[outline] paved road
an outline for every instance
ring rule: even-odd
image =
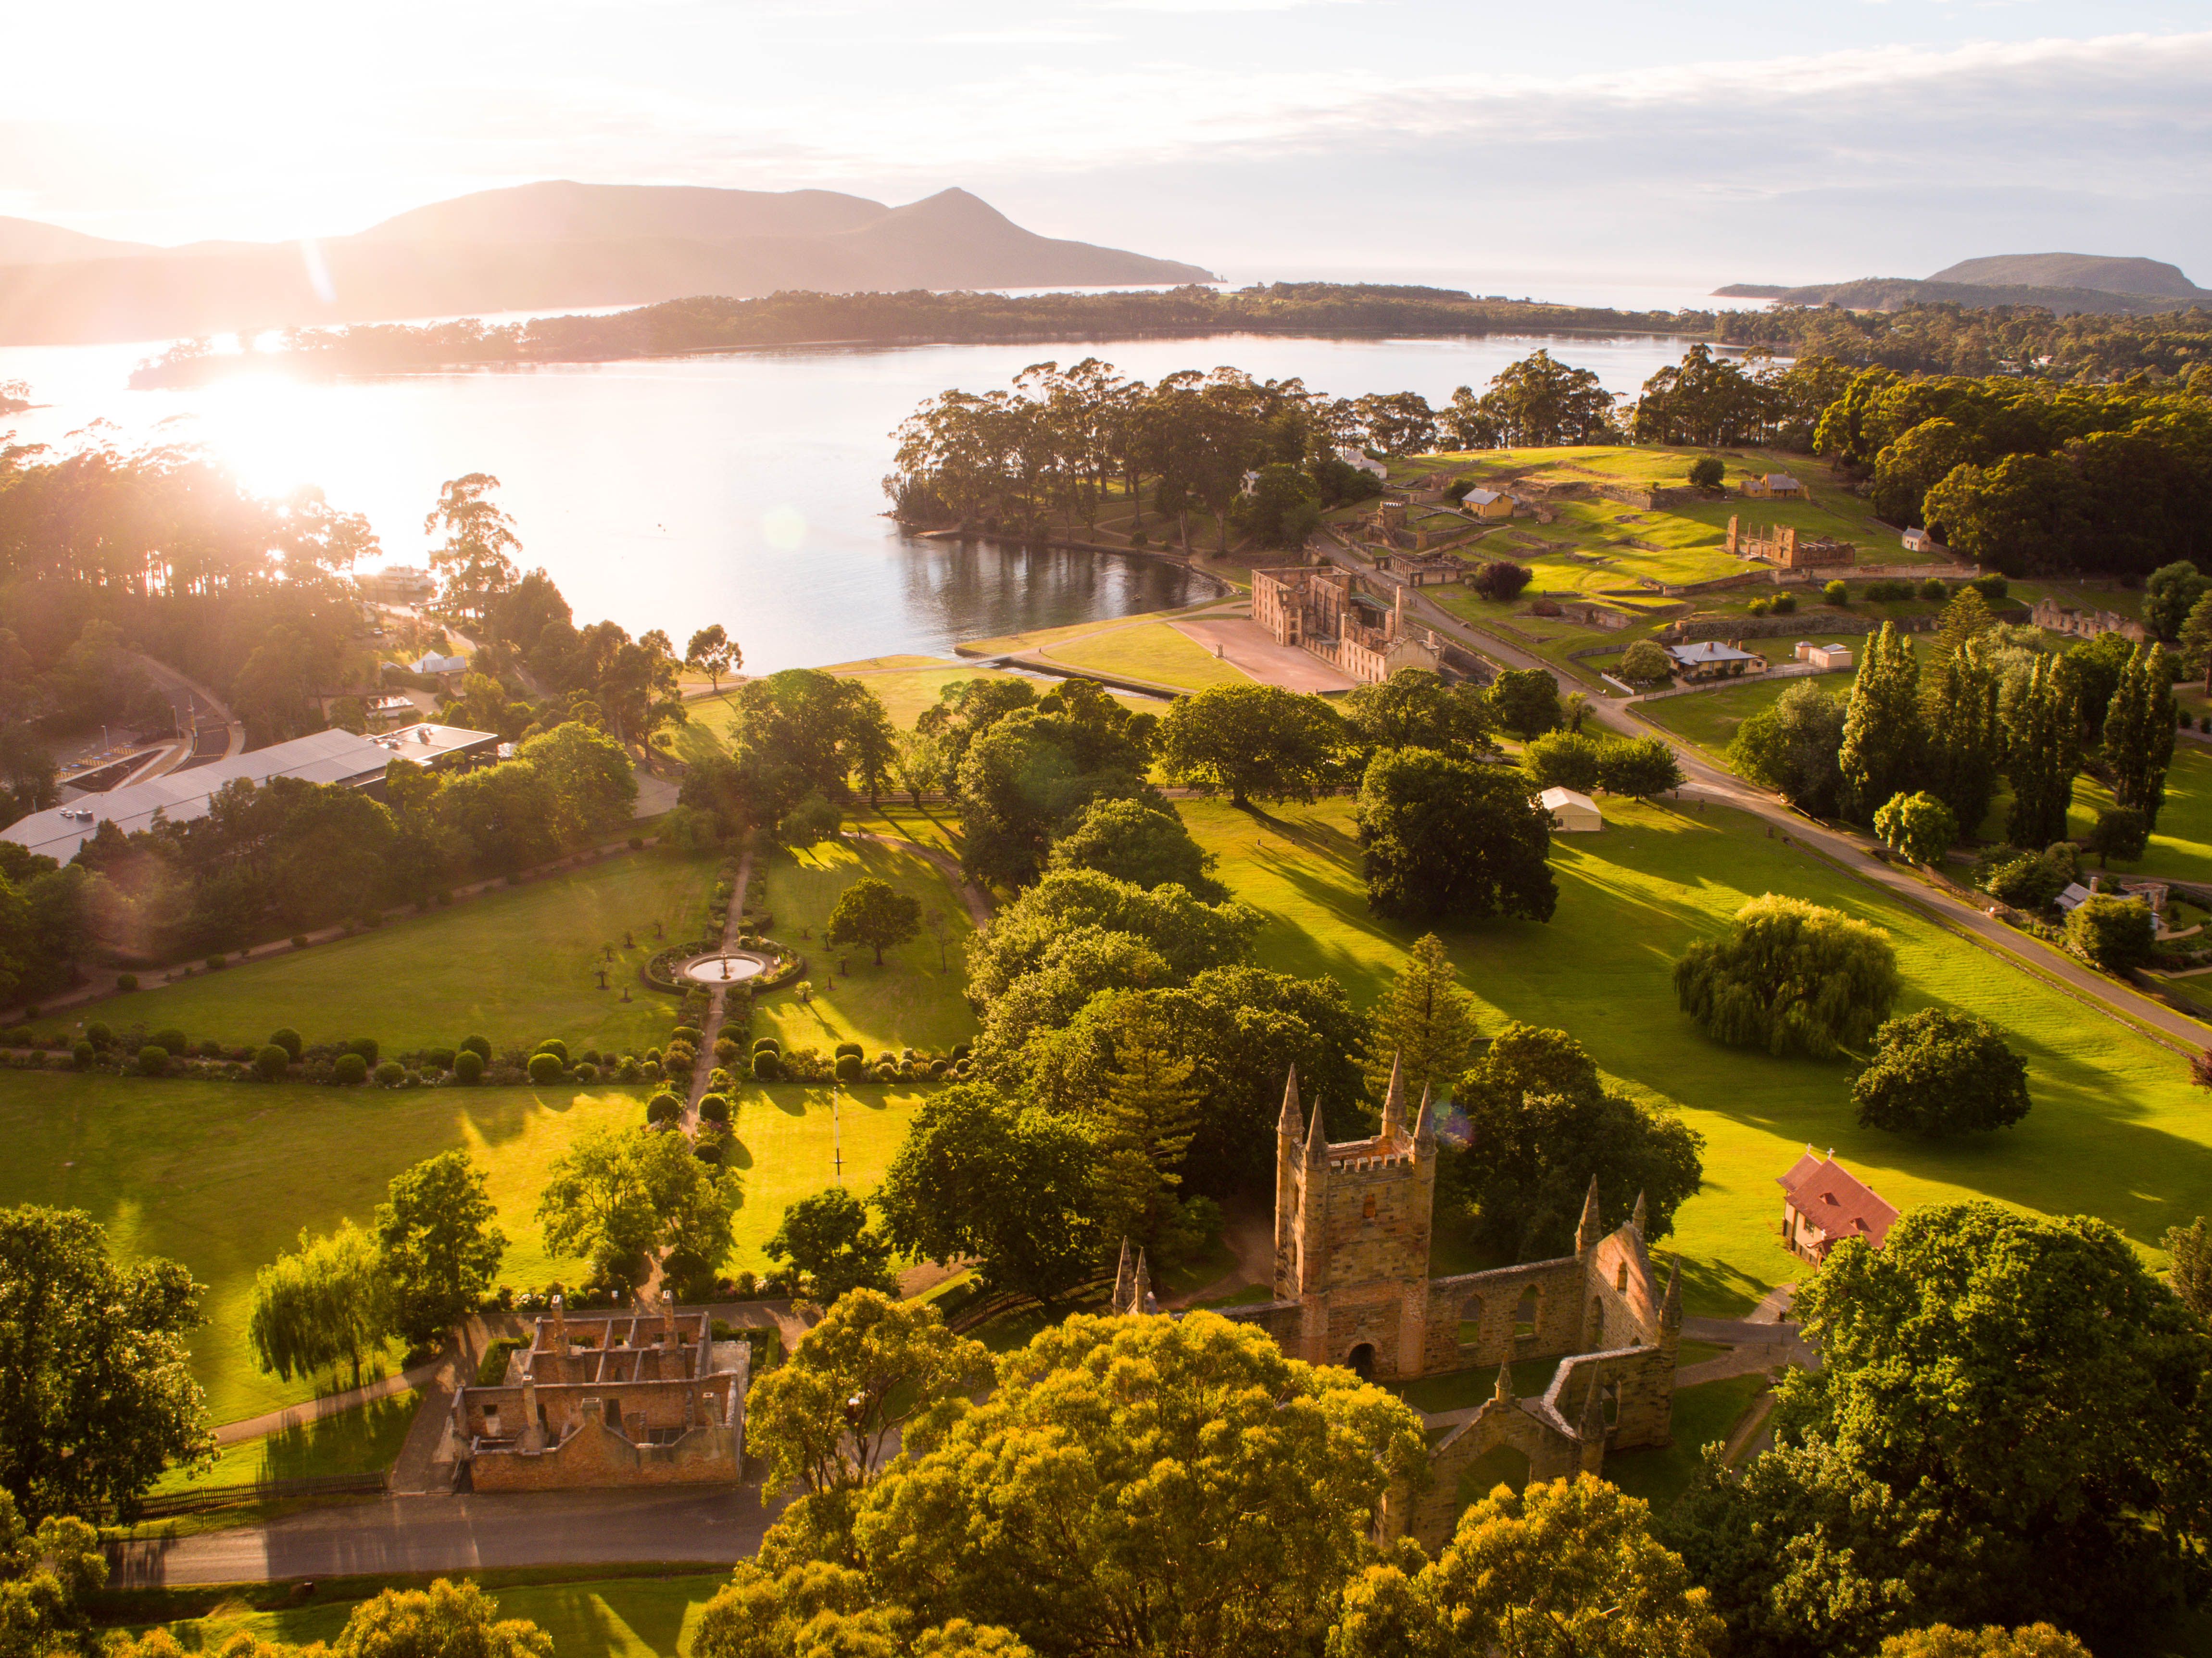
[[[407,1496],[307,1510],[273,1522],[163,1541],[124,1543],[111,1546],[112,1582],[122,1587],[240,1582],[411,1571],[453,1571],[549,1564],[650,1562],[732,1563],[752,1554],[778,1509],[763,1508],[757,1485],[708,1489]]]
[[[1711,762],[1699,751],[1622,704],[1592,698],[1589,712],[1601,723],[1626,736],[1660,736],[1674,748],[1687,782],[1684,793],[1719,802],[1765,820],[1774,830],[1827,858],[1845,872],[1892,893],[1960,935],[2029,971],[2104,1014],[2133,1023],[2180,1051],[2193,1054],[2205,1048],[2212,1035],[2203,1024],[2050,948],[1936,887],[1916,872],[1872,858],[1872,841],[1814,823]],[[1540,657],[1461,624],[1415,592],[1413,602],[1423,623],[1510,668],[1543,668],[1570,691],[1589,689]]]

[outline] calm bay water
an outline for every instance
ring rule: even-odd
[[[1160,560],[913,539],[881,516],[894,428],[922,398],[949,387],[990,390],[1035,361],[1096,355],[1139,378],[1226,363],[1344,397],[1412,389],[1439,404],[1540,345],[1626,393],[1682,353],[1685,341],[1645,337],[1356,341],[1229,336],[1195,340],[773,351],[673,360],[304,383],[271,373],[182,392],[130,392],[125,380],[145,346],[0,349],[0,380],[25,379],[42,406],[9,421],[17,440],[62,446],[102,439],[126,448],[167,441],[202,445],[261,494],[318,483],[335,507],[367,513],[392,562],[426,562],[422,521],[445,480],[474,471],[495,474],[524,545],[523,565],[544,565],[585,621],[611,616],[634,633],[659,626],[680,645],[697,626],[720,621],[740,642],[752,672],[901,653],[941,653],[959,641],[1187,603],[1211,588]]]

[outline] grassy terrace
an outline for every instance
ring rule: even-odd
[[[637,982],[638,969],[656,948],[653,926],[659,920],[671,943],[694,937],[720,859],[649,848],[386,924],[380,928],[98,1004],[84,1018],[182,1029],[196,1041],[210,1035],[228,1044],[263,1042],[279,1025],[295,1028],[310,1042],[374,1035],[388,1053],[454,1042],[480,1033],[499,1046],[528,1047],[546,1035],[559,1034],[574,1047],[641,1052],[665,1039],[672,1003]],[[608,944],[616,947],[605,991],[594,974]]]
[[[1622,1090],[1682,1113],[1706,1139],[1705,1190],[1682,1209],[1674,1239],[1689,1268],[1688,1303],[1694,1312],[1735,1313],[1800,1268],[1777,1242],[1774,1179],[1809,1142],[1836,1151],[1899,1206],[1980,1195],[2039,1212],[2101,1214],[2154,1258],[2165,1228],[2212,1207],[2212,1132],[2178,1057],[1951,935],[1917,912],[1765,833],[1755,820],[1717,808],[1702,814],[1607,802],[1605,832],[1553,842],[1560,904],[1551,924],[1500,921],[1444,935],[1490,1029],[1512,1017],[1571,1030]],[[2021,1128],[1971,1144],[1935,1145],[1858,1128],[1847,1105],[1848,1067],[1721,1048],[1696,1033],[1673,1001],[1670,966],[1687,941],[1717,930],[1742,902],[1771,890],[1834,906],[1893,932],[1906,988],[1899,1011],[1942,1002],[1989,1017],[2028,1059],[2037,1108]],[[1270,917],[1257,946],[1264,964],[1285,971],[1335,975],[1362,1004],[1379,994],[1418,929],[1382,923],[1368,914],[1347,802],[1328,801],[1261,819],[1213,803],[1186,803],[1183,812],[1202,842],[1222,856],[1222,878]]]

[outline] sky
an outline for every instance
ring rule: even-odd
[[[1536,288],[1602,280],[1695,284],[1922,274],[1978,254],[2060,250],[2166,258],[2212,283],[2212,0],[384,0],[367,8],[240,0],[111,0],[16,10],[0,61],[0,212],[127,240],[274,240],[349,233],[422,202],[539,179],[840,190],[895,203],[963,185],[1032,229],[1196,262],[1238,280],[1329,276],[1422,280],[1512,271]]]

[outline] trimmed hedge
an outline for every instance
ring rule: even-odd
[[[141,1073],[149,1077],[161,1076],[167,1071],[172,1056],[164,1047],[157,1043],[146,1045],[141,1049],[137,1060],[137,1067]]]
[[[481,1079],[486,1063],[484,1057],[473,1048],[465,1048],[455,1055],[452,1069],[458,1082],[465,1085],[474,1085]]]
[[[293,1056],[283,1047],[272,1042],[261,1048],[256,1056],[255,1068],[264,1079],[273,1082],[284,1076]]]
[[[528,1061],[526,1071],[530,1083],[542,1087],[558,1082],[565,1067],[559,1058],[549,1052],[541,1052],[532,1055]]]
[[[338,1055],[333,1065],[331,1075],[334,1082],[342,1085],[357,1085],[366,1081],[368,1075],[368,1061],[359,1052],[349,1050]]]
[[[380,1085],[392,1086],[403,1081],[407,1075],[406,1067],[395,1060],[386,1060],[377,1066],[373,1073],[375,1081]]]
[[[458,1046],[459,1050],[475,1053],[483,1061],[488,1063],[493,1056],[492,1047],[488,1038],[475,1034],[464,1038]]]

